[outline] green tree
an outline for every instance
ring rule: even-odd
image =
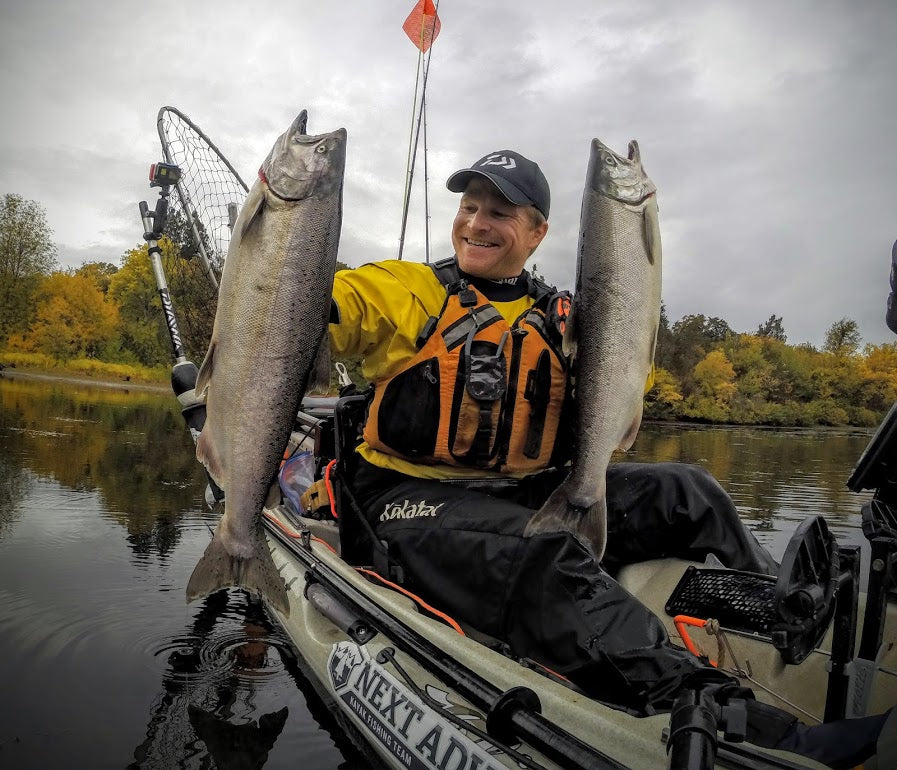
[[[52,232],[47,224],[45,212],[37,202],[26,200],[17,194],[7,193],[0,201],[0,344],[4,344],[11,333],[26,330],[33,313],[33,297],[42,277],[49,274],[56,266],[56,248],[52,241]]]
[[[773,313],[766,322],[758,326],[757,336],[774,339],[784,343],[787,339],[784,328],[782,317],[777,317]]]
[[[167,216],[164,232],[179,248],[179,256],[186,260],[193,260],[199,253],[199,248],[196,237],[190,224],[178,205],[170,205]],[[224,263],[225,255],[218,252],[212,241],[205,227],[196,214],[195,216],[196,230],[202,243],[203,249],[217,275],[219,276]],[[173,200],[177,196],[171,196]]]
[[[664,346],[663,356],[657,359],[658,364],[672,372],[682,384],[685,392],[693,390],[693,378],[694,368],[708,353],[734,334],[725,320],[715,317],[707,317],[702,314],[685,316],[671,326],[671,334]]]
[[[92,281],[102,292],[105,296],[107,294],[111,278],[118,269],[115,265],[107,262],[84,262],[75,272],[76,275],[81,275]]]
[[[201,359],[209,345],[217,306],[217,290],[198,256],[198,248],[193,230],[178,207],[173,206],[169,209],[164,238],[169,247],[163,249],[163,266],[183,341],[189,355],[197,360]],[[224,256],[217,253],[205,228],[197,219],[197,230],[216,277],[220,277]]]
[[[669,368],[674,350],[674,341],[664,301],[661,301],[660,316],[657,334],[655,352],[655,363],[658,368]]]
[[[845,317],[833,323],[826,332],[823,350],[840,356],[853,355],[858,351],[861,341],[857,322]]]

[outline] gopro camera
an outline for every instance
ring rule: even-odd
[[[159,162],[151,165],[149,178],[151,187],[166,187],[177,183],[181,176],[181,171],[179,167],[173,164]]]

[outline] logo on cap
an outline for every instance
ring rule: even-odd
[[[480,164],[480,166],[487,166],[492,165],[506,168],[510,170],[516,168],[516,161],[512,158],[497,154],[493,154],[484,159]]]

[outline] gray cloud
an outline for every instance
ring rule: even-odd
[[[450,172],[493,149],[511,146],[538,160],[553,186],[551,231],[534,259],[547,278],[565,286],[573,283],[580,202],[590,139],[596,135],[620,152],[635,137],[659,190],[665,255],[664,298],[672,320],[692,312],[723,317],[737,330],[750,331],[772,314],[782,315],[790,341],[820,343],[827,327],[842,316],[855,318],[867,342],[893,341],[883,322],[890,247],[896,237],[897,117],[891,80],[897,69],[897,17],[889,0],[735,4],[638,2],[481,3],[453,0],[439,8],[443,26],[431,60],[427,130],[431,240],[434,259],[451,250],[447,237],[456,202],[442,182]],[[0,140],[0,192],[16,192],[43,204],[59,245],[60,260],[73,265],[90,258],[114,261],[142,240],[136,202],[156,196],[147,186],[146,167],[161,156],[155,124],[158,107],[172,103],[197,121],[249,182],[275,139],[303,106],[309,108],[312,132],[345,126],[350,134],[341,258],[352,264],[396,256],[417,54],[400,27],[414,0],[328,4],[159,1],[152,6],[84,0],[59,7],[7,3],[0,7],[0,83],[5,101]],[[423,169],[418,162],[405,258],[424,259]]]

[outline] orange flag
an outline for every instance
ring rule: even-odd
[[[437,15],[436,9],[432,0],[419,0],[405,21],[402,28],[415,46],[425,53],[431,46],[438,35],[441,28],[441,23]]]

